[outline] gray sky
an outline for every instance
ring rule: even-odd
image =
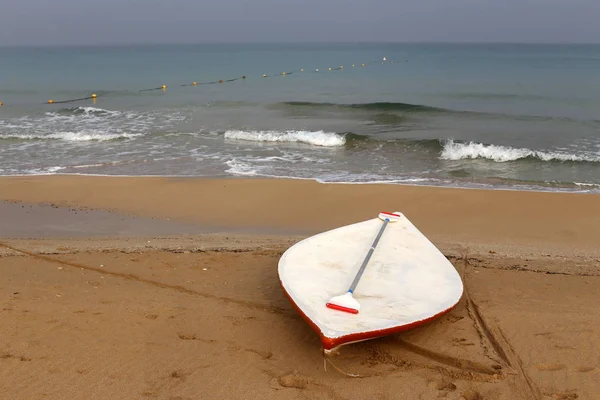
[[[565,42],[600,42],[600,0],[334,0],[68,0],[0,0],[0,45],[175,43],[230,42],[274,42],[419,41],[444,41]]]

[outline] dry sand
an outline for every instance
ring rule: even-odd
[[[466,190],[377,185],[322,185],[308,181],[74,177],[0,178],[0,212],[0,399],[307,399],[598,399],[600,392],[600,196],[588,195]],[[294,311],[277,284],[277,262],[283,251],[303,237],[326,229],[374,217],[379,210],[402,211],[444,252],[462,276],[467,290],[457,308],[438,320],[409,332],[343,347],[325,370],[318,337]],[[362,376],[350,379],[333,367]]]

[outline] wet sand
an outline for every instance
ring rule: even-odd
[[[251,399],[595,399],[600,391],[600,236],[599,196],[585,195],[462,190],[376,185],[320,185],[312,182],[271,180],[146,179],[71,177],[0,178],[0,199],[15,202],[0,206],[0,318],[0,391],[10,399]],[[381,209],[402,211],[440,248],[461,274],[467,290],[458,306],[439,320],[405,333],[342,347],[325,371],[318,337],[293,309],[277,284],[277,262],[283,251],[306,235],[371,217]],[[334,368],[359,375],[352,379]]]

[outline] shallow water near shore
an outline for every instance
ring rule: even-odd
[[[65,174],[201,176],[209,177],[254,176],[312,179],[322,182],[358,183],[381,182],[444,186],[600,192],[600,45],[437,45],[433,44],[273,45],[220,45],[69,48],[0,48],[0,132],[0,175]],[[98,99],[46,105],[48,98],[58,101],[85,97],[97,93]],[[141,91],[165,85],[167,90]]]

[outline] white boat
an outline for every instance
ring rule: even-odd
[[[392,213],[383,213],[377,218],[342,227],[307,238],[290,247],[281,257],[278,267],[279,281],[286,295],[303,318],[319,334],[325,353],[345,344],[366,340],[407,330],[424,324],[450,311],[459,301],[463,292],[463,283],[456,269],[438,249],[400,212],[394,212],[397,221],[387,225],[382,233],[383,215]],[[363,264],[364,270],[351,296],[360,304],[360,311],[356,313],[343,312],[326,306],[331,299],[346,294]],[[380,238],[375,248],[373,242],[379,232]]]

